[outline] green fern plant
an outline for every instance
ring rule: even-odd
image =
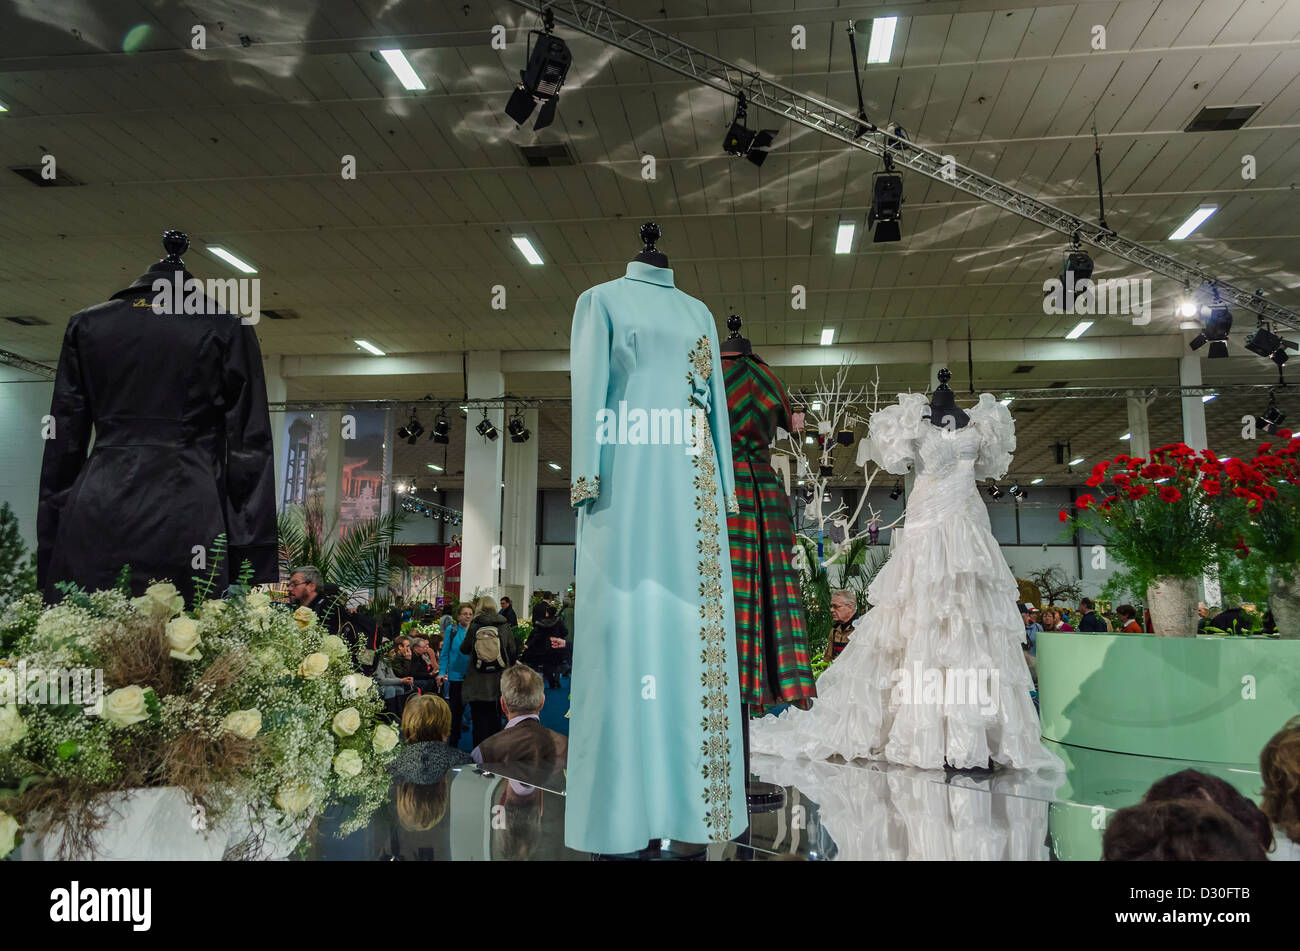
[[[324,539],[318,507],[295,507],[286,508],[278,517],[279,560],[282,573],[286,577],[299,567],[311,564],[319,570],[326,584],[337,589],[336,603],[344,603],[361,591],[372,590],[377,606],[387,607],[390,587],[398,583],[405,561],[391,554],[391,547],[398,532],[406,519],[406,513],[394,512],[352,525],[337,538]]]

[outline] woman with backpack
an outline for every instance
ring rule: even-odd
[[[473,747],[477,747],[486,739],[502,729],[499,698],[501,673],[516,662],[517,648],[513,629],[505,618],[499,613],[495,599],[485,595],[478,602],[477,612],[469,626],[466,636],[460,650],[469,657],[462,692],[463,698],[471,710]]]

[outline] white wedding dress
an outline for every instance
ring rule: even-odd
[[[779,717],[767,717],[751,722],[752,751],[789,758],[881,760],[928,769],[986,767],[989,762],[1018,769],[1064,771],[1063,763],[1041,743],[1039,721],[1030,694],[1033,684],[1021,649],[1025,630],[1016,605],[1019,589],[994,536],[975,481],[1005,475],[1015,446],[1014,423],[1007,408],[986,393],[968,413],[970,423],[957,430],[931,425],[927,401],[921,394],[901,394],[897,402],[874,413],[868,426],[872,458],[889,473],[905,474],[914,463],[917,473],[900,541],[867,590],[872,608],[860,619],[848,645],[817,681],[818,696],[811,710],[786,709]]]

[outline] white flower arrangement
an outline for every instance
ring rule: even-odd
[[[313,612],[278,610],[264,593],[241,593],[224,600],[206,600],[188,614],[174,586],[162,581],[134,599],[118,591],[70,592],[60,605],[46,608],[37,593],[13,601],[0,620],[0,671],[33,670],[103,670],[103,698],[80,698],[82,704],[31,702],[23,683],[10,690],[16,703],[0,703],[0,858],[13,849],[20,830],[42,835],[53,823],[65,826],[63,842],[78,841],[77,823],[94,825],[96,801],[105,794],[143,786],[177,786],[203,805],[210,824],[243,816],[279,823],[282,817],[312,816],[336,801],[356,808],[339,832],[345,835],[365,825],[389,794],[388,766],[396,754],[396,731],[378,720],[383,707],[372,680],[352,670],[347,650],[322,628]]]

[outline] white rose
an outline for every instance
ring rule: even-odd
[[[116,727],[122,728],[148,719],[145,690],[135,684],[108,693],[104,699],[103,717],[107,722]]]
[[[341,691],[344,698],[349,699],[355,699],[366,695],[374,683],[372,679],[360,673],[354,673],[341,678]]]
[[[276,795],[275,802],[285,812],[291,814],[301,813],[311,805],[313,800],[311,789],[307,784],[299,782],[290,782],[281,786]]]
[[[331,634],[325,636],[322,641],[322,651],[327,654],[332,658],[339,659],[344,658],[348,653],[348,649],[346,644],[340,637]]]
[[[293,612],[292,616],[299,628],[304,629],[310,627],[316,616],[312,609],[305,606],[300,606]]]
[[[197,623],[189,617],[181,616],[169,620],[165,628],[170,649],[170,656],[174,659],[190,662],[202,659],[202,655],[198,648],[201,643],[201,639]]]
[[[184,608],[184,599],[174,585],[169,582],[153,584],[147,588],[142,598],[136,600],[137,604],[149,613],[161,616],[172,617],[180,613]]]
[[[19,829],[17,821],[7,813],[0,811],[0,860],[15,848],[16,841],[16,835]]]
[[[269,594],[265,592],[253,592],[248,595],[246,599],[246,604],[249,609],[256,611],[269,608],[271,604],[271,598]]]
[[[315,679],[325,672],[329,664],[329,658],[326,654],[317,652],[307,655],[302,661],[298,670],[298,675],[306,679]]]
[[[223,613],[228,608],[227,601],[217,599],[215,600],[207,600],[201,607],[199,613],[205,617],[209,617]]]
[[[361,720],[358,710],[353,707],[348,707],[336,714],[332,722],[333,732],[340,737],[352,736],[360,728]]]
[[[262,717],[260,711],[256,709],[234,711],[225,717],[222,724],[223,730],[234,734],[244,739],[252,739],[260,732],[262,724]]]
[[[346,749],[337,755],[333,762],[334,770],[344,777],[355,777],[361,773],[363,765],[360,755],[356,750]]]
[[[393,728],[386,725],[380,725],[376,727],[372,741],[373,748],[378,752],[386,752],[394,748],[398,742],[398,734]]]
[[[16,705],[6,704],[0,707],[0,750],[4,750],[13,746],[26,735],[28,729],[27,725],[19,715]]]

